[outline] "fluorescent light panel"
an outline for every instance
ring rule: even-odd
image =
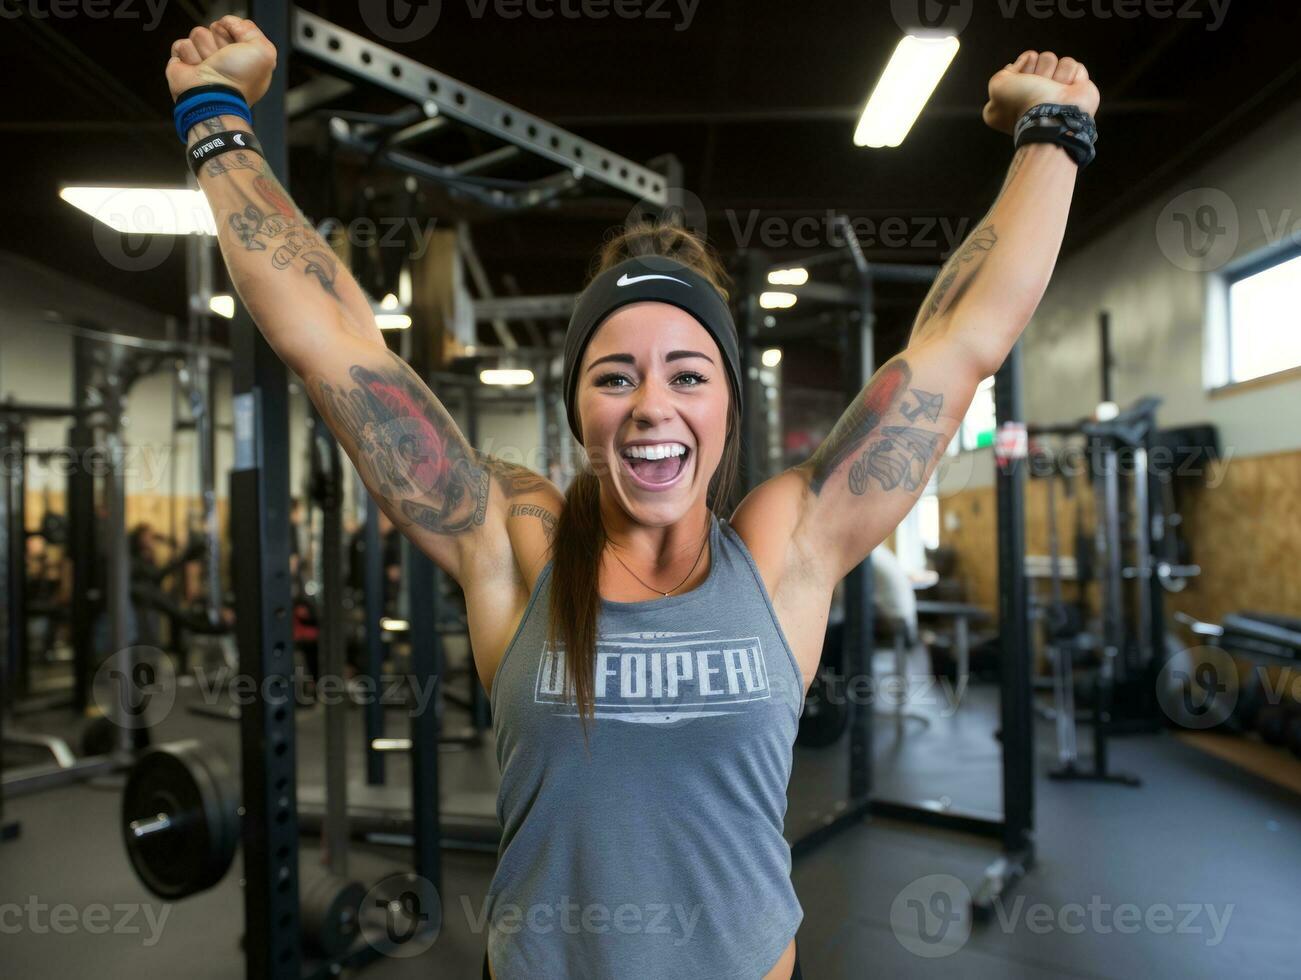
[[[411,319],[408,315],[399,313],[380,313],[375,315],[375,321],[380,330],[393,330],[408,329],[411,325]]]
[[[183,188],[66,186],[59,191],[63,200],[119,232],[131,234],[199,234],[216,235],[214,218],[205,196],[201,191]]]
[[[480,380],[483,384],[494,385],[526,385],[532,383],[534,379],[533,371],[526,369],[485,369],[480,372]]]
[[[782,291],[768,291],[760,293],[760,306],[765,309],[787,309],[794,306],[797,301],[797,297],[794,293]]]
[[[937,37],[921,37],[909,35],[901,39],[865,107],[854,135],[855,146],[896,147],[902,143],[959,49],[957,36]]]
[[[800,286],[806,284],[809,277],[807,269],[799,267],[785,269],[773,269],[768,274],[768,283],[772,285],[793,286]]]

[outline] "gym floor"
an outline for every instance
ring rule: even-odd
[[[997,852],[990,842],[878,818],[850,830],[796,864],[793,879],[806,915],[798,937],[805,976],[815,980],[869,976],[1058,977],[1279,977],[1296,975],[1295,920],[1299,887],[1278,873],[1278,856],[1301,832],[1294,796],[1163,733],[1114,740],[1114,767],[1142,775],[1143,787],[1054,782],[1041,777],[1052,763],[1052,730],[1040,722],[1036,772],[1038,863],[987,924],[948,933],[932,945],[911,933],[895,899],[928,875],[950,875],[973,887]],[[210,891],[168,906],[144,892],[128,866],[120,839],[117,783],[107,779],[13,799],[9,813],[23,825],[20,841],[1,850],[0,903],[135,908],[133,924],[112,913],[118,928],[104,932],[24,928],[3,939],[6,977],[95,976],[103,980],[149,973],[203,980],[240,976],[243,902],[236,870]],[[998,802],[999,778],[993,740],[996,690],[976,687],[954,718],[909,723],[902,741],[888,718],[876,725],[876,766],[885,795],[921,784],[971,808]],[[486,935],[475,928],[494,867],[493,855],[445,851],[444,926],[433,948],[413,959],[382,959],[365,968],[374,977],[477,977]],[[806,830],[843,784],[847,741],[828,749],[798,749],[786,823],[792,840]],[[237,758],[238,726],[181,710],[197,693],[190,688],[155,733],[157,742],[197,736]],[[480,748],[441,752],[443,789],[492,790],[497,773],[490,738]],[[300,787],[319,784],[323,746],[322,709],[299,710],[298,739]],[[370,881],[406,865],[406,850],[358,843],[350,853],[350,873]],[[351,773],[360,772],[360,712],[350,713]],[[68,728],[66,714],[26,718],[34,729]],[[1132,904],[1158,927],[1138,928],[1118,908]],[[392,758],[388,785],[405,786],[406,762]],[[304,840],[303,866],[315,859],[314,841]],[[388,724],[395,733],[402,719],[394,714]]]

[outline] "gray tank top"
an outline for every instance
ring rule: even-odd
[[[639,602],[601,601],[595,671],[596,718],[587,748],[574,704],[564,689],[564,652],[546,647],[551,565],[544,567],[494,681],[491,700],[501,781],[497,812],[504,831],[487,902],[489,959],[498,980],[754,980],[773,967],[804,917],[790,880],[791,854],[782,832],[793,750],[804,695],[800,674],[749,550],[727,522],[711,516],[711,565],[705,582],[687,593]]]

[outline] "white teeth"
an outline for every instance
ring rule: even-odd
[[[655,460],[684,455],[687,450],[683,444],[677,443],[666,443],[666,444],[627,446],[622,452],[625,457]]]

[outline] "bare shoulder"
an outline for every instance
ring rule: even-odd
[[[771,595],[776,596],[779,591],[796,585],[817,587],[826,563],[807,546],[806,519],[811,492],[808,472],[802,467],[793,467],[765,481],[751,491],[738,506],[731,519],[731,524],[750,550]],[[827,582],[828,589],[835,583]]]
[[[555,484],[530,469],[481,454],[478,461],[490,475],[485,533],[465,553],[463,589],[465,593],[475,665],[485,689],[490,692],[498,665],[523,616],[536,582],[550,555],[551,543],[565,499]]]
[[[547,478],[521,465],[509,463],[488,455],[481,455],[481,461],[492,477],[491,506],[500,516],[506,534],[500,544],[507,549],[529,592],[550,555],[551,545],[564,504],[564,497],[560,490]]]
[[[794,467],[760,484],[745,497],[734,514],[731,523],[752,554],[771,599],[775,613],[802,671],[806,690],[816,672],[821,653],[834,582],[830,563],[810,543],[816,539],[808,533],[809,475],[804,467]]]

